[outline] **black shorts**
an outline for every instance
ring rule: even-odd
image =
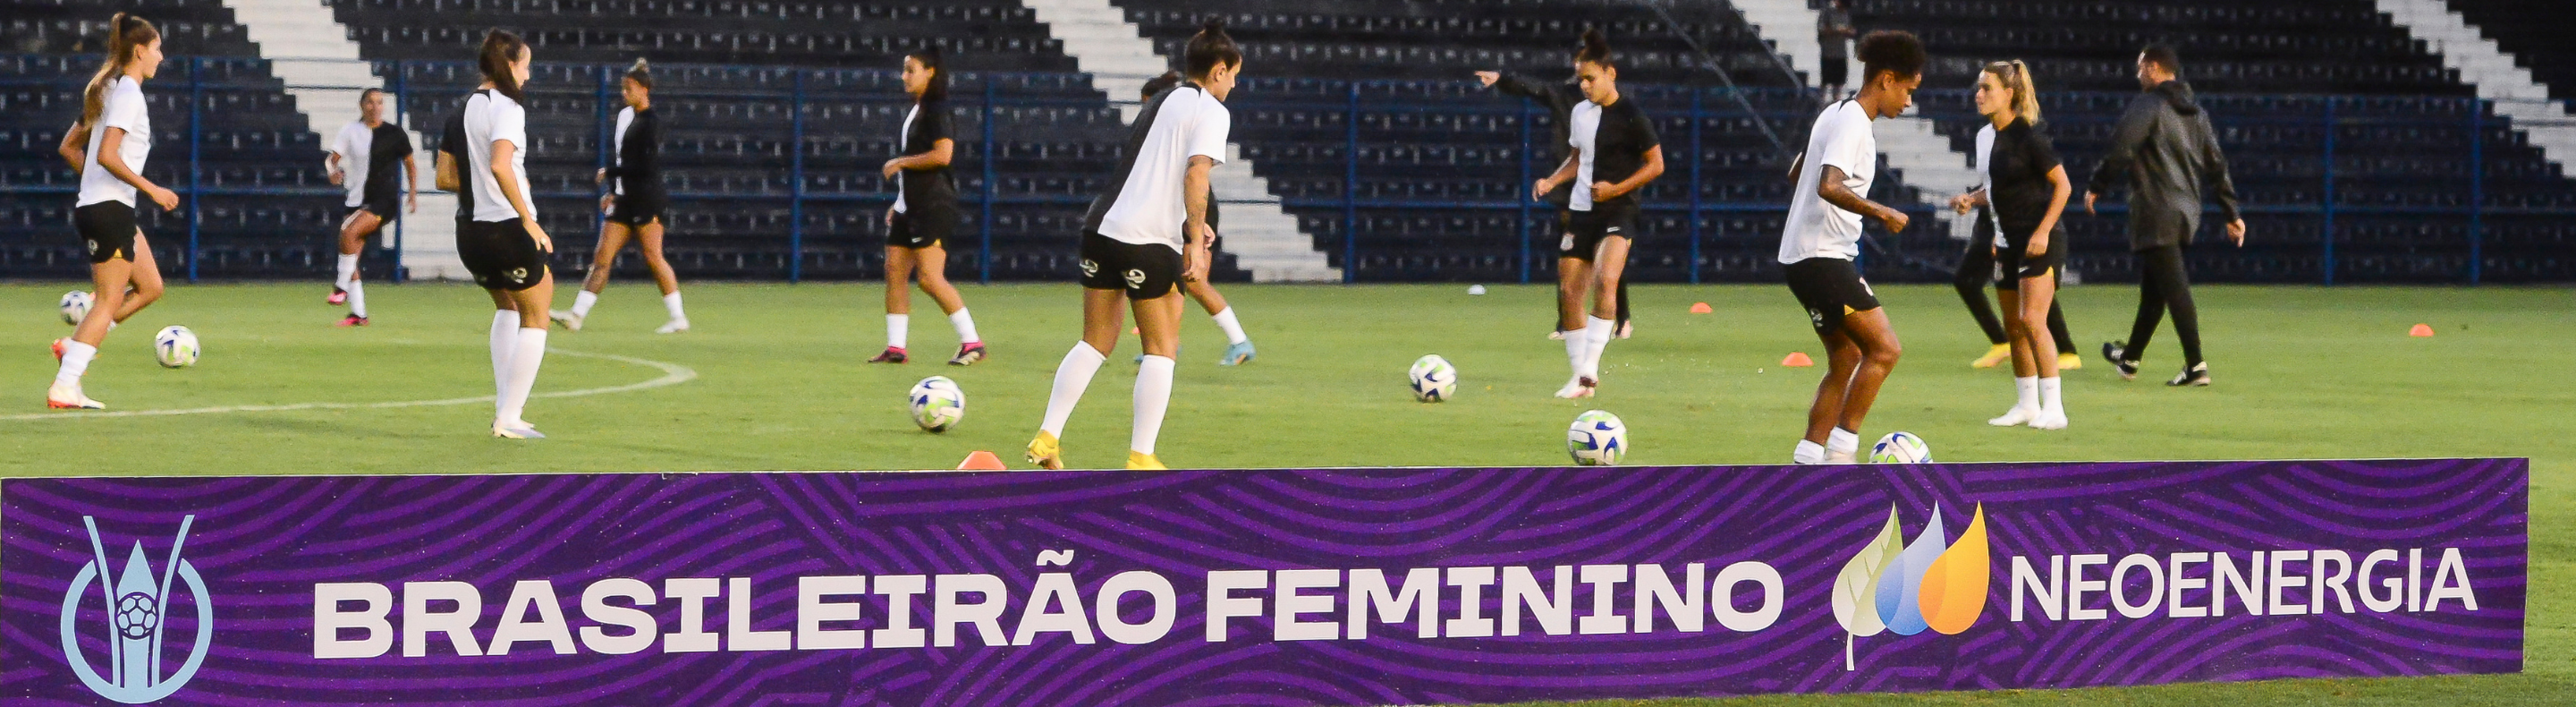
[[[2063,232],[2052,235],[2049,246],[2043,255],[2035,258],[2027,255],[2027,241],[2017,247],[2009,243],[1999,244],[1995,253],[1996,271],[1996,289],[2004,291],[2016,291],[2022,279],[2052,277],[2061,274],[2066,257],[2065,239]]]
[[[462,223],[456,238],[458,255],[479,286],[494,290],[520,291],[533,287],[546,277],[546,255],[537,249],[534,239],[525,228],[522,220],[514,218],[499,222],[469,221]]]
[[[1787,284],[1801,306],[1806,309],[1813,327],[1820,335],[1841,331],[1846,315],[1878,309],[1880,304],[1852,261],[1838,258],[1817,257],[1789,264],[1784,268]]]
[[[886,246],[913,249],[942,246],[947,238],[952,235],[957,219],[954,209],[941,207],[911,208],[904,212],[894,214],[887,233]]]
[[[1820,74],[1819,84],[1837,86],[1844,85],[1848,77],[1848,59],[1841,57],[1820,58],[1819,64]]]
[[[1088,289],[1105,290],[1124,290],[1130,300],[1157,299],[1173,292],[1183,271],[1183,257],[1179,250],[1163,245],[1138,245],[1115,240],[1096,233],[1084,233],[1080,249],[1083,286]]]
[[[121,259],[131,262],[135,259],[134,245],[138,230],[135,207],[121,202],[107,201],[75,208],[74,223],[85,247],[90,263],[95,264]]]
[[[645,194],[629,193],[616,196],[606,217],[607,222],[638,228],[653,224],[656,220],[664,220],[667,209],[667,198],[661,194]]]
[[[1602,240],[1611,236],[1619,236],[1635,241],[1638,209],[1633,206],[1617,206],[1597,205],[1593,211],[1566,211],[1564,234],[1560,235],[1559,253],[1560,257],[1592,261]]]

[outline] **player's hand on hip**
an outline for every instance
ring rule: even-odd
[[[178,204],[178,196],[171,190],[157,186],[150,187],[148,194],[151,199],[165,211],[174,211]]]

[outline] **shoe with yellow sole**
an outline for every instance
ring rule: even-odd
[[[1042,431],[1029,443],[1026,452],[1026,459],[1044,469],[1059,470],[1063,468],[1059,440],[1056,435]]]
[[[1984,369],[1997,367],[2011,359],[2011,350],[2009,344],[1994,344],[1988,352],[1971,362],[1971,368]]]

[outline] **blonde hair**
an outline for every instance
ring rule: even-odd
[[[2011,94],[2011,106],[2016,116],[2035,124],[2041,120],[2041,109],[2039,105],[2035,83],[2025,63],[2019,59],[1989,63],[1983,68],[1983,73],[1996,76],[1998,80]]]
[[[138,48],[160,40],[160,34],[150,21],[128,13],[118,12],[110,21],[107,59],[84,89],[82,113],[78,124],[84,129],[89,128],[103,113],[107,89],[115,78],[124,74],[135,59]]]

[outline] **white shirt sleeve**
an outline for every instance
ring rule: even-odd
[[[1859,114],[1857,108],[1837,112],[1837,119],[1832,123],[1823,148],[1824,154],[1818,158],[1819,165],[1837,167],[1847,176],[1871,172],[1875,166],[1876,156],[1868,138],[1870,128],[1867,119]]]
[[[98,124],[100,129],[111,127],[123,129],[130,133],[144,132],[148,130],[147,102],[141,89],[129,79],[122,79],[107,97]]]
[[[495,143],[503,141],[511,142],[519,153],[524,154],[529,150],[526,133],[526,120],[525,111],[513,105],[506,109],[494,110],[489,136],[490,141]]]
[[[1197,114],[1187,143],[1188,157],[1206,156],[1218,164],[1226,163],[1230,126],[1230,112],[1212,98],[1208,96]]]

